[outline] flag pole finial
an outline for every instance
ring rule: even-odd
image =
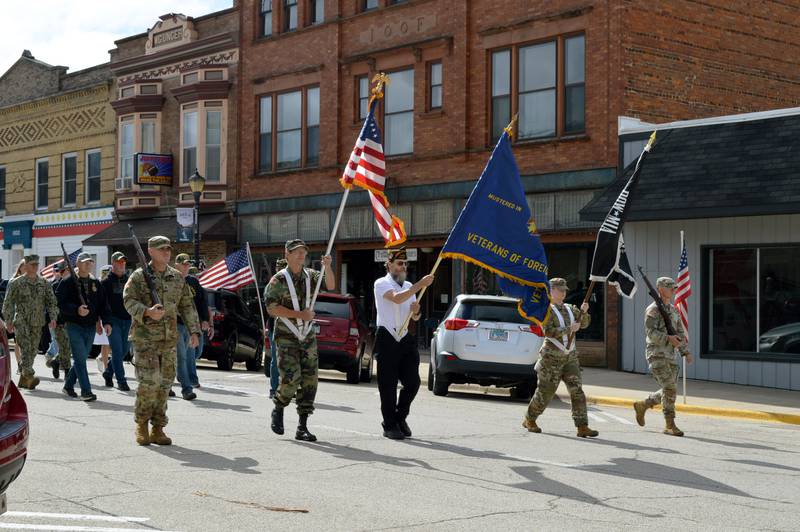
[[[657,131],[655,129],[649,138],[648,142],[645,148],[646,151],[650,151],[654,144],[656,140],[656,135]]]
[[[508,137],[513,137],[514,135],[514,126],[516,123],[518,119],[518,113],[514,115],[514,116],[510,122],[504,129],[504,131],[510,136]]]
[[[369,102],[370,106],[375,99],[383,99],[384,95],[383,91],[384,87],[390,85],[390,78],[386,73],[380,72],[373,77],[372,82],[376,84],[371,90],[371,94]]]

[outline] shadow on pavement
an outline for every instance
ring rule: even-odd
[[[161,447],[152,445],[147,448],[157,453],[180,462],[182,466],[211,470],[228,471],[245,474],[261,474],[261,472],[251,468],[258,466],[259,462],[252,458],[248,457],[239,457],[231,459],[226,457],[205,452],[174,445]]]
[[[229,410],[237,412],[241,412],[250,413],[251,411],[250,406],[246,405],[231,404],[201,399],[196,399],[186,402],[190,403],[200,408],[204,408],[220,410]],[[184,400],[179,398],[177,399]]]
[[[598,438],[584,439],[557,434],[547,433],[546,436],[566,439],[581,444],[592,445],[601,445],[614,447],[620,449],[634,451],[647,451],[668,454],[676,454],[680,455],[684,453],[668,448],[645,446],[623,441],[612,440],[604,439],[602,432]]]
[[[196,389],[196,393],[201,394],[209,393],[211,394],[228,395],[240,397],[246,397],[253,396],[254,393],[247,392],[228,389],[224,389],[213,387],[210,385],[204,385],[200,388]]]
[[[694,436],[685,436],[685,439],[707,443],[720,445],[733,448],[753,450],[764,450],[795,454],[795,451],[785,450],[774,447],[761,444],[743,442],[739,442],[719,440],[712,439]]]
[[[800,468],[797,468],[780,464],[774,464],[772,463],[754,460],[741,460],[727,459],[723,461],[741,464],[746,465],[750,465],[767,468],[777,469],[798,472],[800,472]]]
[[[302,446],[306,448],[324,452],[338,458],[354,462],[369,463],[379,463],[401,467],[419,467],[433,471],[439,471],[431,466],[425,461],[413,458],[405,458],[379,454],[372,451],[350,447],[330,442],[324,442],[302,443],[291,439],[291,443]]]
[[[336,411],[348,413],[361,413],[361,411],[345,405],[331,405],[323,403],[315,402],[313,407],[316,409],[323,410]]]

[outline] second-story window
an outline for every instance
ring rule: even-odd
[[[284,31],[293,31],[297,29],[298,25],[298,0],[284,0],[284,11],[283,15],[284,25]]]
[[[556,129],[556,42],[550,42],[519,48],[519,80],[518,87],[519,109],[518,138],[523,139],[555,136]]]
[[[502,50],[492,54],[491,112],[492,116],[491,132],[492,136],[492,142],[496,142],[502,134],[503,130],[508,124],[511,118],[511,50]]]
[[[362,10],[365,11],[376,9],[379,7],[379,0],[363,0],[362,6]]]
[[[442,108],[442,63],[437,61],[429,64],[429,108],[430,110]]]
[[[64,154],[62,158],[62,207],[72,207],[76,205],[77,201],[77,154],[71,153],[69,154]]]
[[[358,107],[359,119],[363,120],[367,117],[369,110],[369,100],[370,96],[369,91],[369,81],[368,76],[361,76],[357,78],[358,88]]]
[[[564,83],[565,87],[564,102],[564,127],[565,133],[581,132],[585,130],[585,38],[582,34],[565,40],[565,52]]]
[[[314,25],[321,24],[324,20],[324,0],[309,0],[309,4],[310,24]]]
[[[37,210],[46,210],[48,206],[49,180],[49,160],[46,158],[36,160],[36,193],[35,204]]]
[[[6,171],[5,167],[0,167],[0,211],[5,211],[6,205]]]
[[[258,167],[260,172],[269,172],[317,165],[319,161],[320,131],[319,127],[320,121],[319,87],[308,87],[303,89],[263,96],[260,100],[259,143],[259,162]]]
[[[120,130],[119,134],[120,140],[119,178],[116,184],[116,188],[120,190],[131,188],[133,182],[134,168],[135,133],[134,128],[135,124],[132,117],[129,119],[124,119],[120,125]]]
[[[197,129],[198,123],[197,118],[196,103],[194,109],[184,112],[182,125],[183,133],[182,164],[183,162],[182,174],[184,183],[188,183],[188,180],[198,167],[197,162]]]
[[[384,119],[385,152],[387,155],[408,154],[413,152],[414,128],[413,114],[414,104],[414,73],[413,69],[390,73],[391,82],[386,88]]]
[[[205,110],[206,119],[205,136],[205,177],[209,183],[217,183],[220,181],[221,169],[221,129],[222,114],[221,110]]]
[[[181,134],[182,145],[181,150],[181,169],[182,183],[187,184],[190,177],[196,170],[205,178],[207,183],[213,184],[224,183],[226,178],[226,133],[227,101],[213,100],[185,104],[182,111]]]
[[[273,0],[261,0],[261,34],[264,36],[271,36],[273,31],[272,29],[273,23]]]
[[[86,151],[85,173],[86,175],[86,203],[95,203],[101,201],[101,149]]]

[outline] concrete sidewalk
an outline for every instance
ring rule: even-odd
[[[800,425],[800,392],[758,387],[693,380],[689,379],[687,383],[687,403],[683,403],[681,380],[678,387],[679,394],[676,406],[677,412],[705,415],[787,423]],[[583,388],[589,403],[631,407],[635,401],[643,399],[659,388],[652,376],[595,368],[583,368]],[[482,387],[474,385],[452,385],[453,390],[473,391],[494,395],[508,395],[508,390]],[[569,395],[563,383],[558,388],[557,394],[561,401],[569,402]],[[423,363],[420,367],[420,373],[423,383],[427,382],[428,364]]]

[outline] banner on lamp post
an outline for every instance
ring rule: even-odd
[[[179,226],[184,227],[192,227],[194,223],[194,208],[176,208],[177,221]]]

